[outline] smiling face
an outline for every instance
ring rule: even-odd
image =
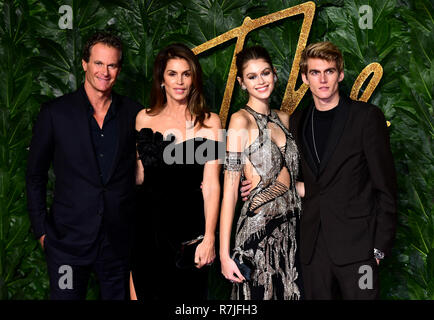
[[[120,71],[119,60],[120,62],[120,51],[114,47],[110,47],[102,43],[98,43],[91,47],[89,61],[87,62],[82,59],[82,65],[85,72],[85,86],[92,90],[106,94],[110,92]]]
[[[187,103],[188,98],[192,85],[192,72],[189,64],[186,59],[178,58],[175,58],[168,60],[163,76],[163,80],[162,84],[164,85],[167,100],[170,101],[170,100],[175,101],[179,103]]]
[[[326,106],[333,107],[337,105],[339,101],[339,82],[343,81],[344,75],[343,71],[339,73],[335,61],[329,61],[317,58],[309,58],[307,61],[307,72],[302,74],[302,79],[304,83],[308,84],[313,96],[314,101],[316,106]]]
[[[243,68],[242,77],[237,77],[238,80],[241,86],[245,86],[249,94],[249,100],[259,100],[263,102],[267,100],[270,96],[274,88],[275,81],[274,78],[274,73],[270,64],[263,59],[251,59],[246,62]]]

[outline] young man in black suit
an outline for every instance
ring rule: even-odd
[[[42,105],[34,130],[29,153],[27,171],[27,189],[28,207],[33,233],[39,240],[45,252],[50,280],[50,299],[85,299],[90,272],[95,272],[99,281],[101,299],[128,299],[128,263],[130,243],[130,225],[135,203],[135,167],[136,159],[134,126],[136,114],[142,108],[139,104],[112,91],[113,86],[120,71],[122,60],[122,45],[120,39],[110,34],[99,32],[90,38],[84,48],[82,64],[85,74],[84,85],[74,92],[55,99]],[[54,197],[50,211],[46,204],[48,172],[51,163],[55,174]]]
[[[302,172],[305,189],[300,227],[300,257],[302,265],[302,275],[306,299],[377,299],[379,295],[378,265],[382,259],[390,253],[396,229],[396,176],[389,141],[389,136],[384,115],[378,107],[364,102],[353,101],[339,93],[339,83],[344,79],[343,60],[340,50],[330,42],[321,42],[309,45],[303,52],[300,63],[300,69],[303,82],[308,84],[314,100],[314,105],[292,114],[290,127],[299,147]]]

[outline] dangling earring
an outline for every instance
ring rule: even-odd
[[[165,85],[164,84],[164,83],[160,83],[162,84],[160,86],[163,90]]]
[[[276,81],[278,80],[276,75],[274,75],[274,82],[278,82]]]
[[[242,90],[246,90],[246,86],[244,85],[242,85],[241,88]]]

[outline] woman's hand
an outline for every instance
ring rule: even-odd
[[[43,250],[45,250],[44,243],[46,235],[45,233],[44,235],[43,235],[39,238],[39,242]]]
[[[130,277],[129,281],[130,287],[130,300],[138,300],[136,293],[134,284],[132,276],[132,272],[130,270]]]
[[[296,190],[298,194],[300,197],[304,197],[305,195],[305,186],[304,182],[302,182],[296,181]]]
[[[242,185],[240,189],[241,197],[243,201],[247,201],[250,194],[250,190],[252,186],[252,182],[249,180],[243,180],[241,181],[241,185]]]
[[[209,239],[211,238],[204,237],[204,238],[200,244],[198,245],[196,249],[194,263],[195,261],[196,268],[202,268],[203,266],[212,264],[216,256],[215,249],[215,243],[214,239]]]
[[[232,259],[228,257],[227,258],[221,259],[221,271],[224,277],[229,280],[229,281],[238,283],[242,283],[245,279],[242,275],[233,259]]]

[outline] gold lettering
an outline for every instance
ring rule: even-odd
[[[301,85],[299,89],[295,91],[295,86],[299,69],[299,62],[302,51],[305,47],[312,23],[315,11],[315,3],[311,1],[299,5],[276,12],[253,20],[249,17],[245,18],[242,25],[227,32],[196,47],[192,50],[195,54],[199,54],[236,37],[237,39],[225,90],[219,114],[223,125],[225,126],[236,79],[236,67],[235,60],[236,54],[242,50],[247,34],[253,30],[269,24],[295,15],[304,14],[304,17],[297,47],[284,97],[282,102],[281,109],[285,110],[292,113],[304,95],[308,88],[305,84]]]
[[[219,115],[222,123],[225,127],[232,97],[236,76],[236,54],[242,50],[247,34],[253,30],[286,18],[297,15],[303,14],[304,17],[290,74],[280,109],[291,114],[296,108],[308,89],[308,85],[302,84],[296,91],[295,87],[299,71],[299,64],[302,52],[306,45],[312,24],[315,12],[315,3],[311,1],[305,3],[273,13],[253,20],[249,17],[245,18],[242,25],[210,40],[194,48],[193,52],[197,55],[232,39],[237,38],[222,102]],[[371,63],[360,73],[353,86],[350,97],[356,101],[361,87],[370,74],[375,73],[359,100],[363,101],[367,101],[372,94],[381,79],[383,71],[381,65],[377,63]]]
[[[355,81],[351,90],[350,99],[357,100],[367,102],[371,96],[381,79],[383,74],[383,69],[380,64],[375,62],[370,64],[364,68]],[[360,90],[362,86],[366,80],[373,72],[373,76],[367,85],[366,88],[360,98],[358,98]],[[391,125],[390,121],[386,121],[387,126]]]
[[[350,99],[357,100],[367,102],[370,97],[377,86],[382,77],[383,73],[383,69],[380,64],[375,62],[370,64],[364,68],[355,81],[351,90]],[[358,97],[360,90],[363,84],[366,80],[373,72],[374,74],[372,78],[366,87],[361,97],[359,99]]]

